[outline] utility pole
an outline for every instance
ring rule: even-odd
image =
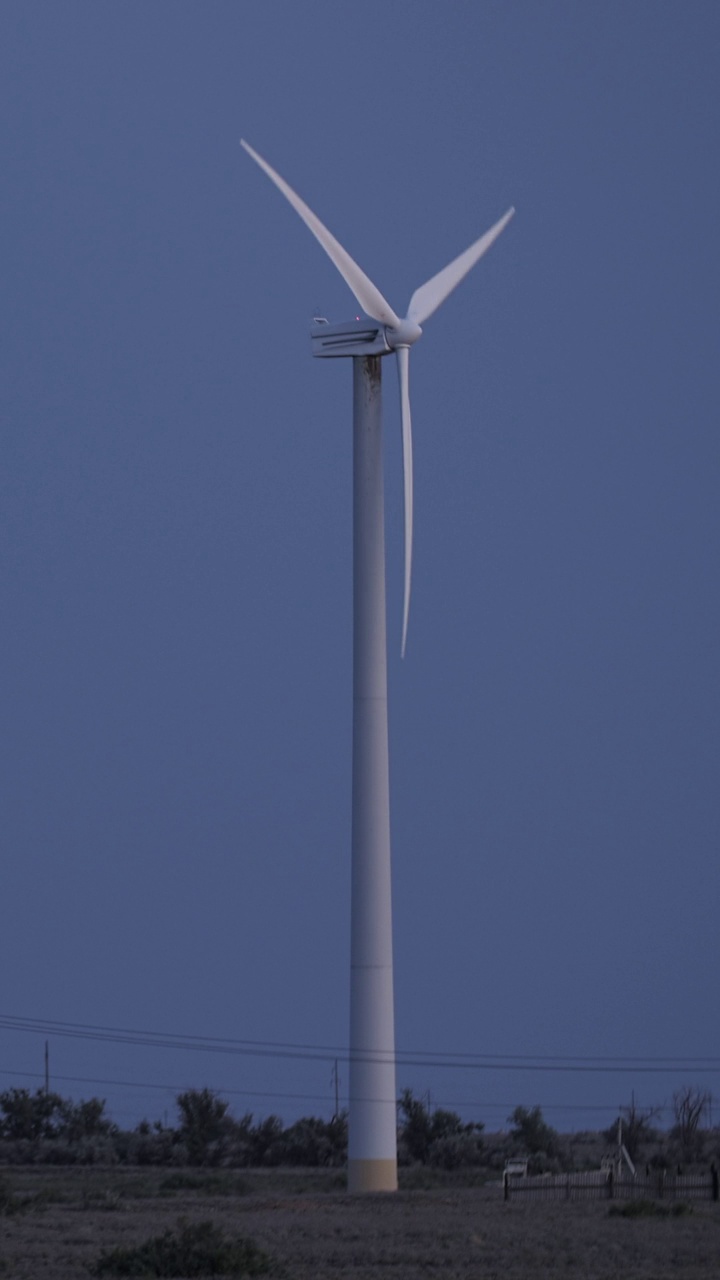
[[[331,1075],[331,1081],[334,1085],[335,1109],[334,1107],[333,1121],[337,1120],[339,1113],[339,1085],[338,1060],[336,1057]]]
[[[45,1070],[45,1092],[47,1096],[49,1093],[49,1043],[46,1039],[45,1044],[44,1056]]]

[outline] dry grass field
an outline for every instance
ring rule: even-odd
[[[338,1188],[338,1173],[172,1171],[165,1169],[32,1168],[2,1170],[6,1210],[0,1217],[0,1275],[17,1280],[86,1280],[101,1250],[137,1244],[185,1221],[212,1220],[230,1235],[250,1237],[275,1260],[271,1274],[291,1280],[405,1280],[436,1276],[448,1280],[686,1280],[720,1277],[720,1204],[698,1203],[681,1216],[628,1219],[610,1215],[608,1203],[504,1203],[499,1185],[403,1191],[393,1196],[352,1198]]]

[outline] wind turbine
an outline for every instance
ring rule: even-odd
[[[495,241],[514,213],[512,207],[477,241],[413,293],[405,318],[400,318],[373,283],[294,190],[245,140],[241,145],[292,205],[343,277],[368,318],[332,325],[316,317],[310,336],[315,357],[353,357],[353,731],[351,957],[348,1189],[352,1192],[397,1190],[396,1105],[392,946],[384,520],[380,358],[392,352],[396,354],[400,392],[404,481],[405,565],[401,652],[405,654],[411,586],[413,518],[412,432],[409,393],[409,349],[422,334],[422,326]]]

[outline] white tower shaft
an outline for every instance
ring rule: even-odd
[[[353,357],[354,505],[354,608],[351,958],[348,1189],[352,1192],[397,1190],[396,1106],[391,892],[383,469],[380,356]]]

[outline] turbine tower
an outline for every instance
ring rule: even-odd
[[[334,326],[316,318],[310,331],[314,356],[353,358],[353,699],[350,1050],[348,1185],[349,1192],[397,1190],[396,1101],[392,952],[390,830],[388,748],[384,517],[380,358],[392,352],[396,354],[400,393],[404,481],[405,562],[401,653],[405,654],[411,587],[413,516],[412,432],[409,393],[409,349],[423,333],[421,327],[494,242],[515,211],[510,208],[492,228],[412,295],[406,316],[401,319],[371,281],[305,203],[258,153],[244,141],[240,143],[286,198],[332,260],[367,316]]]

